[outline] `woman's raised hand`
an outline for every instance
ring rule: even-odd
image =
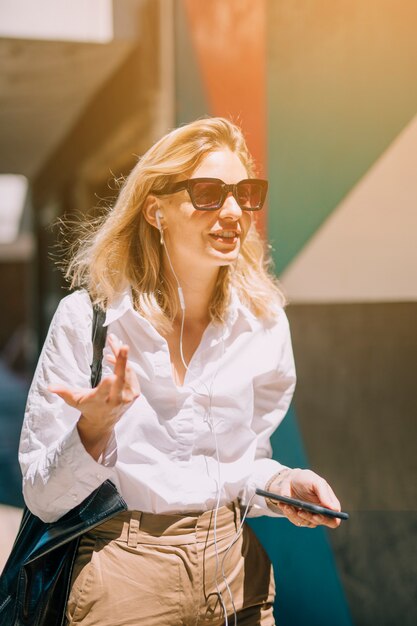
[[[284,469],[269,486],[269,491],[285,496],[295,498],[299,500],[307,501],[337,511],[341,510],[340,503],[332,489],[324,479],[311,470],[295,469]],[[287,504],[269,501],[269,505],[271,509],[279,510],[294,524],[298,526],[305,526],[313,528],[319,525],[324,525],[335,529],[340,523],[340,519],[317,514],[306,511]]]
[[[114,426],[117,422],[140,394],[140,386],[136,376],[128,362],[128,353],[129,349],[127,345],[119,345],[115,335],[109,335],[107,342],[113,352],[106,359],[115,366],[113,375],[104,377],[96,388],[75,389],[59,385],[50,386],[49,390],[58,395],[69,405],[79,410],[81,414],[77,426],[80,437],[87,451],[97,460],[104,450],[112,433]]]

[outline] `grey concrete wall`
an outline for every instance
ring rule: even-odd
[[[380,626],[413,625],[417,623],[417,457],[416,452],[417,430],[417,379],[416,372],[417,350],[417,303],[294,305],[288,308],[298,372],[298,386],[295,397],[295,407],[311,468],[325,476],[335,489],[351,519],[330,536],[355,625],[360,626]]]

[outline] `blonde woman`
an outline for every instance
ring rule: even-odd
[[[117,486],[129,509],[83,536],[78,552],[67,606],[66,623],[88,626],[212,624],[273,625],[274,582],[269,560],[253,534],[239,519],[246,508],[250,515],[283,515],[296,525],[337,527],[339,521],[269,501],[254,493],[257,486],[340,510],[339,502],[329,485],[312,471],[287,468],[271,458],[270,437],[288,410],[296,378],[289,331],[281,289],[268,271],[253,215],[264,203],[268,183],[255,177],[253,164],[240,129],[223,118],[208,118],[180,127],[159,140],[139,161],[127,179],[113,208],[80,245],[66,272],[72,288],[79,288],[61,301],[52,323],[30,392],[20,448],[25,500],[30,510],[47,522],[59,519],[108,478]],[[101,383],[93,390],[90,385],[92,301],[105,309],[108,335]]]

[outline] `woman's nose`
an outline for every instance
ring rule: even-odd
[[[231,217],[229,218],[237,219],[242,216],[242,210],[238,204],[231,191],[227,196],[220,210],[220,216],[224,218]]]

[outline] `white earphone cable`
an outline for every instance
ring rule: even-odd
[[[233,610],[234,618],[234,625],[237,626],[237,615],[233,595],[224,572],[224,565],[225,559],[231,548],[240,536],[242,526],[248,510],[250,502],[247,507],[245,515],[238,530],[231,543],[226,550],[220,565],[220,561],[217,540],[217,517],[220,506],[221,494],[221,468],[217,436],[212,417],[212,403],[214,382],[220,367],[221,359],[219,357],[216,369],[210,384],[210,389],[204,381],[199,381],[206,390],[209,403],[205,420],[209,425],[214,437],[217,466],[216,495],[216,503],[214,511],[213,536],[216,562],[214,581],[218,598],[222,608],[225,622],[223,626],[228,626],[228,619],[226,606],[218,583],[219,569],[230,598]],[[162,228],[159,220],[158,224],[161,234],[161,243],[164,247],[170,268],[177,284],[177,288],[181,311],[180,339],[179,344],[181,361],[187,373],[190,373],[189,364],[186,363],[183,351],[183,339],[186,307],[183,292],[179,280],[175,271],[166,245],[164,240]],[[224,330],[222,336],[222,357],[224,354]],[[200,392],[190,385],[191,389],[197,394],[202,395]]]

